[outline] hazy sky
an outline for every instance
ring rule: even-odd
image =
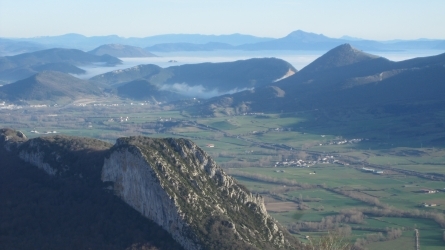
[[[282,37],[295,30],[302,30],[332,37],[350,36],[378,40],[427,38],[445,39],[445,0],[439,0],[284,0],[74,0],[0,0],[0,37],[27,37],[60,35],[68,33],[77,33],[89,36],[114,34],[125,37],[143,37],[169,33],[198,34],[227,34],[240,33],[266,37]]]

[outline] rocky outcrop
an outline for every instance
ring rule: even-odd
[[[101,141],[87,138],[64,136],[52,136],[28,139],[20,132],[2,129],[0,135],[1,152],[21,159],[43,170],[50,175],[60,178],[74,178],[92,187],[109,188],[127,204],[149,219],[161,226],[186,250],[213,249],[295,249],[300,247],[299,243],[268,214],[261,196],[254,195],[228,175],[200,148],[190,140],[182,139],[158,139],[143,137],[119,138],[114,146]]]
[[[112,182],[114,191],[128,204],[147,217],[153,220],[169,232],[186,249],[222,249],[233,243],[224,240],[229,239],[254,249],[267,249],[292,248],[296,242],[267,214],[262,197],[252,194],[228,175],[201,149],[192,142],[184,139],[156,139],[140,137],[119,138],[105,161],[102,173],[102,180]]]
[[[140,152],[127,148],[121,148],[113,153],[105,161],[102,177],[103,181],[113,181],[116,193],[128,204],[134,208],[146,217],[154,221],[165,229],[167,229],[174,239],[187,249],[199,249],[199,246],[191,239],[182,235],[182,231],[186,230],[188,226],[184,220],[184,215],[178,210],[174,201],[175,197],[171,197],[164,191],[162,186],[151,166],[145,161],[143,156]]]
[[[18,147],[20,145],[28,140],[25,134],[24,134],[20,131],[18,131],[6,128],[2,128],[4,129],[0,129],[0,144],[6,151],[10,152],[16,150]]]

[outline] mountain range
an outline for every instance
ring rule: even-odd
[[[144,48],[147,50],[150,51],[164,52],[181,51],[204,51],[227,50],[231,50],[237,48],[234,46],[226,43],[214,42],[209,42],[204,44],[186,43],[166,43],[158,44]]]
[[[102,91],[98,86],[87,81],[79,79],[75,77],[65,73],[54,71],[43,71],[25,79],[0,87],[0,98],[13,102],[30,101],[38,101],[47,104],[64,104],[78,99],[87,98],[96,98],[102,95]]]
[[[48,48],[52,47],[69,48],[75,48],[85,50],[90,50],[105,44],[121,44],[142,47],[151,46],[157,44],[177,42],[186,43],[202,44],[212,42],[226,43],[232,45],[239,45],[249,43],[272,40],[274,38],[264,38],[241,34],[221,35],[180,34],[172,34],[158,35],[141,38],[134,37],[126,38],[115,35],[103,36],[96,36],[88,37],[78,34],[71,33],[59,36],[49,36],[29,38],[21,38],[7,39],[9,40],[39,44]]]
[[[390,104],[415,104],[419,102],[443,101],[442,93],[445,93],[445,54],[396,62],[377,56],[368,54],[354,48],[349,44],[343,44],[331,50],[295,74],[272,85],[214,98],[203,104],[202,112],[214,112],[220,108],[232,108],[232,112],[275,112],[279,111],[296,112],[304,110],[363,107]]]
[[[25,102],[34,101],[62,104],[79,99],[95,97],[113,93],[120,97],[135,100],[147,100],[157,102],[169,102],[192,97],[205,97],[219,95],[267,85],[294,74],[297,70],[284,60],[273,58],[254,58],[256,59],[242,60],[233,62],[215,63],[206,63],[175,66],[164,68],[154,65],[140,65],[126,69],[113,71],[96,76],[88,80],[82,80],[69,74],[63,70],[57,71],[57,67],[75,67],[67,63],[54,63],[53,67],[47,67],[54,70],[45,70],[21,80],[0,87],[0,98],[12,102]]]
[[[34,52],[21,54],[13,56],[0,57],[0,80],[8,83],[23,79],[44,70],[51,70],[74,74],[81,74],[86,72],[82,69],[77,67],[96,64],[101,64],[105,66],[114,66],[123,62],[115,57],[106,54],[99,56],[88,53],[75,49],[66,49],[56,48],[54,49],[42,50]]]
[[[90,79],[91,81],[110,85],[118,85],[127,84],[121,87],[119,93],[126,89],[126,93],[135,93],[141,98],[145,92],[141,90],[148,87],[152,88],[156,86],[160,90],[179,93],[184,96],[199,97],[213,96],[231,92],[237,92],[243,90],[266,85],[293,74],[298,71],[290,64],[284,60],[273,58],[253,58],[255,59],[241,60],[232,62],[188,64],[184,65],[161,68],[155,65],[141,65],[123,70],[117,70],[96,76]],[[147,81],[138,81],[128,84],[128,82],[142,79]],[[138,90],[138,85],[142,88]]]
[[[297,111],[315,109],[349,107],[362,107],[373,105],[395,104],[400,103],[405,104],[428,101],[441,101],[444,92],[445,66],[445,54],[394,62],[382,57],[366,53],[347,44],[343,44],[329,51],[298,72],[288,63],[280,59],[272,58],[259,58],[221,63],[205,63],[174,66],[164,68],[154,65],[141,65],[126,69],[113,71],[91,78],[87,83],[65,73],[46,72],[24,80],[6,85],[0,88],[2,98],[8,100],[42,100],[46,98],[53,101],[65,95],[67,100],[79,98],[84,94],[97,97],[104,88],[111,89],[120,97],[138,100],[148,100],[167,102],[189,97],[212,98],[202,103],[199,110],[204,114],[214,114],[222,110],[229,113],[250,112],[258,112]],[[37,65],[42,70],[71,66],[72,62],[87,62],[90,57],[99,58],[88,53],[75,51],[74,55],[87,55],[86,58],[71,57],[54,56],[58,60],[63,60],[66,64],[49,63]],[[40,60],[31,53],[21,57],[24,65],[32,64]],[[111,62],[118,62],[116,58],[105,55],[100,58],[111,59]],[[2,64],[3,68],[7,68],[8,64]],[[53,58],[51,55],[43,58]],[[66,82],[75,84],[62,84]]]
[[[260,42],[252,44],[246,44],[238,46],[236,49],[247,50],[311,50],[326,51],[341,44],[348,43],[361,50],[372,51],[416,50],[429,49],[431,50],[438,49],[439,44],[444,40],[415,40],[379,41],[355,39],[351,40],[342,38],[330,38],[320,34],[311,33],[297,30],[282,38],[275,39],[270,41]]]
[[[16,40],[6,39],[0,38],[0,56],[7,56],[14,55],[41,50],[46,49],[46,47],[45,46],[38,43],[29,42],[23,41],[14,41]]]
[[[52,48],[56,47],[63,48],[74,48],[88,51],[106,44],[120,44],[140,47],[152,52],[193,51],[226,50],[246,50],[250,51],[259,50],[311,50],[326,51],[334,47],[345,43],[349,43],[358,49],[370,51],[426,50],[444,50],[445,40],[424,39],[410,40],[400,40],[380,41],[368,40],[344,36],[340,38],[331,38],[323,35],[298,30],[290,33],[286,36],[281,38],[266,38],[240,34],[224,35],[172,34],[162,35],[140,38],[125,38],[114,35],[87,37],[77,34],[68,34],[60,36],[27,38],[5,39],[0,39],[0,53],[5,55],[22,51],[33,52],[39,47]]]

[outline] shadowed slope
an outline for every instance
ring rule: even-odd
[[[162,90],[157,86],[144,79],[140,79],[142,80],[137,80],[129,82],[117,87],[117,92],[118,96],[138,100],[146,100],[156,102],[162,102],[179,100],[182,96],[180,94],[169,91]]]
[[[50,49],[16,55],[14,56],[0,57],[0,79],[11,81],[15,81],[26,78],[42,70],[52,70],[75,74],[84,73],[84,71],[74,66],[88,65],[96,63],[99,63],[111,66],[122,63],[119,59],[108,55],[99,56],[90,54],[77,49],[67,49],[53,48],[55,49]]]
[[[164,69],[154,65],[141,65],[123,70],[117,70],[93,77],[90,80],[103,83],[116,84],[142,79],[145,79],[163,89],[167,89],[182,94],[186,94],[193,95],[193,93],[185,93],[189,87],[199,88],[204,92],[215,92],[222,94],[231,91],[239,91],[244,89],[268,85],[278,80],[293,74],[298,71],[292,65],[283,60],[275,58],[253,58],[255,59],[241,60],[232,62],[189,64],[169,67]]]
[[[101,95],[101,90],[95,85],[87,81],[79,79],[68,74],[54,71],[45,71],[23,80],[0,87],[0,97],[13,101],[44,101],[49,102],[62,103],[85,97],[97,96]]]
[[[208,113],[223,108],[232,108],[232,112],[238,112],[238,107],[243,107],[243,112],[249,111],[262,112],[277,112],[286,111],[290,112],[323,108],[346,108],[361,107],[369,105],[382,105],[397,102],[402,105],[411,103],[427,101],[439,101],[443,100],[438,93],[444,93],[445,83],[445,54],[434,56],[414,59],[398,62],[393,62],[381,57],[370,55],[353,48],[347,43],[331,50],[297,73],[281,81],[274,84],[283,91],[285,95],[276,95],[267,88],[257,88],[252,91],[246,91],[223,97],[213,98],[203,105],[201,112]],[[220,102],[221,98],[230,98],[232,102]],[[266,105],[264,100],[269,100]]]

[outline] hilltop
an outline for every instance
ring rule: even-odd
[[[116,70],[95,76],[89,79],[92,81],[103,84],[111,85],[115,85],[120,83],[124,83],[140,79],[148,78],[153,75],[158,74],[162,71],[162,68],[156,65],[152,64],[146,64],[144,65],[139,65],[129,68],[120,70]]]
[[[41,101],[46,103],[49,102],[61,104],[81,98],[90,97],[96,97],[102,95],[102,91],[96,85],[84,80],[82,80],[68,74],[55,71],[44,71],[28,78],[0,87],[0,96],[1,98],[15,102],[20,101]]]
[[[321,71],[340,67],[358,63],[371,60],[373,59],[380,58],[379,56],[369,54],[352,47],[350,44],[344,44],[334,48],[323,55],[304,68],[304,73],[308,74],[312,74]]]
[[[98,56],[74,49],[64,49],[56,48],[27,53],[25,53],[13,56],[0,57],[0,80],[11,82],[26,78],[43,70],[52,70],[66,73],[79,74],[86,72],[76,66],[90,65],[94,63],[101,63],[109,66],[113,66],[121,63],[120,59],[107,55]]]

